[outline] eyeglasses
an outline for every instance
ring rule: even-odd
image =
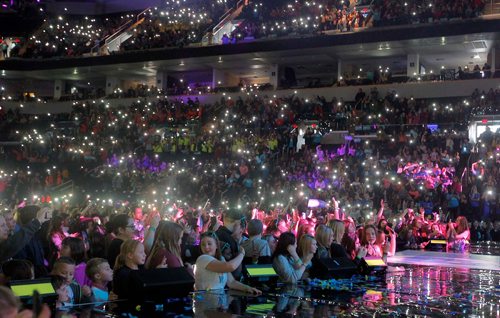
[[[230,247],[229,243],[225,242],[224,243],[221,248],[221,251],[223,251],[228,248],[230,248]]]

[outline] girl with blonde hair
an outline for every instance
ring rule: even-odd
[[[318,246],[317,251],[315,255],[315,257],[320,259],[323,258],[327,258],[331,257],[330,251],[330,247],[334,239],[333,234],[333,232],[331,228],[325,225],[320,225],[316,228],[315,237]]]
[[[314,255],[317,253],[318,249],[317,240],[313,236],[308,234],[304,234],[300,239],[298,244],[297,251],[298,256],[302,259],[309,259],[309,262],[304,263],[305,267],[306,265],[305,271],[302,277],[304,279],[309,277],[309,272],[312,266],[312,262],[311,261]]]
[[[141,242],[130,239],[122,243],[120,250],[120,253],[117,258],[114,266],[113,283],[113,292],[121,299],[128,299],[133,295],[130,289],[130,275],[134,270],[138,270],[145,263],[146,255],[144,251],[144,246]]]

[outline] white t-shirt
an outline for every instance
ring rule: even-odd
[[[219,273],[208,270],[205,268],[213,261],[217,259],[207,254],[202,254],[204,255],[199,256],[196,262],[194,270],[195,278],[195,290],[205,290],[224,289],[226,285],[227,281],[227,273]]]

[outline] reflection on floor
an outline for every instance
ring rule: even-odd
[[[498,242],[479,242],[475,243],[472,243],[469,248],[469,253],[473,254],[488,255],[495,255],[500,256],[500,243]]]
[[[427,266],[436,266],[458,268],[493,270],[500,270],[500,256],[492,255],[482,255],[466,253],[456,253],[434,252],[418,250],[405,250],[407,251],[397,252],[395,256],[388,258],[388,264],[422,265]]]
[[[400,265],[397,271],[388,271],[385,277],[356,277],[352,279],[334,281],[335,290],[312,289],[308,286],[282,286],[275,291],[265,290],[263,297],[242,297],[232,292],[215,295],[211,293],[195,294],[193,308],[196,317],[356,317],[500,317],[500,295],[499,291],[500,271],[448,267],[413,265]]]
[[[348,279],[330,280],[326,288],[313,288],[309,285],[297,286],[282,285],[276,289],[263,287],[264,294],[260,297],[247,297],[234,292],[224,292],[220,293],[208,292],[194,294],[192,311],[188,314],[197,317],[328,317],[487,317],[500,317],[500,272],[498,264],[499,256],[418,251],[404,251],[392,258],[390,267],[384,276],[359,276]]]
[[[228,304],[223,312],[242,317],[291,317],[295,316],[302,317],[500,317],[500,258],[497,244],[474,246],[474,253],[446,253],[426,251],[406,251],[400,252],[389,260],[390,266],[388,272],[383,277],[355,277],[351,279],[333,281],[334,290],[316,289],[306,286],[283,286],[276,291],[265,291],[265,297],[250,298],[242,299],[234,295],[224,295],[216,304]],[[208,295],[197,295],[194,302],[197,317],[209,317],[216,311]],[[239,308],[235,312],[230,308]]]

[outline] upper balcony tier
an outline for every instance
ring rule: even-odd
[[[478,5],[477,1],[463,0],[447,5],[441,0],[428,1],[425,5],[412,1],[404,1],[398,6],[384,4],[379,1],[358,1],[347,6],[345,0],[336,5],[328,5],[326,1],[307,2],[297,1],[292,5],[286,0],[264,6],[257,2],[228,1],[224,7],[218,2],[210,6],[206,0],[194,0],[193,6],[186,8],[180,5],[164,8],[149,8],[144,11],[93,17],[59,15],[46,19],[44,24],[30,38],[22,39],[4,39],[12,48],[3,51],[11,58],[0,62],[0,70],[37,70],[163,60],[277,51],[352,45],[357,44],[381,43],[482,33],[495,33],[500,25],[494,2]]]

